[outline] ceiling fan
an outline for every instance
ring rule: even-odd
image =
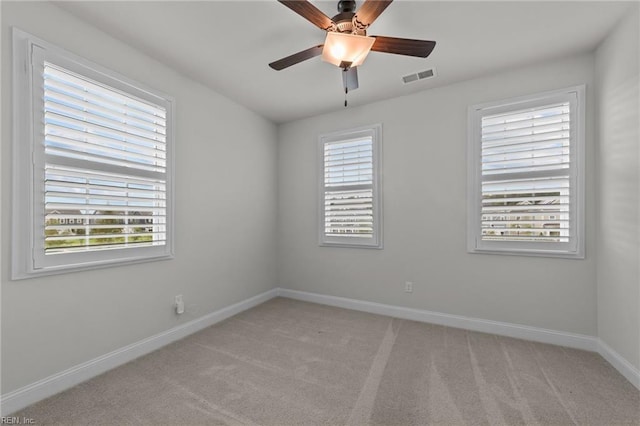
[[[431,53],[435,46],[435,41],[409,39],[381,36],[367,36],[367,29],[390,4],[394,0],[365,0],[360,9],[356,12],[356,2],[352,0],[338,0],[338,14],[330,18],[307,0],[278,0],[279,2],[309,21],[327,33],[324,44],[320,44],[273,62],[268,65],[278,71],[322,54],[322,59],[341,68],[345,93],[358,88],[357,67],[362,64],[369,52],[373,51],[426,58]]]

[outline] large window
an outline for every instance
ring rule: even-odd
[[[382,128],[380,124],[371,126],[323,135],[319,139],[320,179],[319,203],[320,207],[319,240],[321,245],[336,246],[382,248],[382,220],[381,197],[381,138]]]
[[[520,98],[474,106],[469,109],[469,179],[468,248],[470,252],[486,252],[584,258],[584,226],[583,222],[584,198],[584,85],[567,89]]]
[[[14,34],[14,111],[15,115],[13,277],[19,278],[123,262],[132,262],[172,256],[171,191],[172,99],[17,30]]]

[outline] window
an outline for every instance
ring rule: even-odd
[[[172,99],[20,31],[14,29],[14,150],[13,279],[126,262],[172,257]]]
[[[382,220],[381,197],[381,144],[382,126],[378,124],[371,126],[323,135],[319,139],[320,177],[320,187],[319,202],[320,208],[319,239],[320,245],[333,246],[382,248]]]
[[[468,248],[470,252],[479,252],[584,258],[583,206],[584,200],[584,86],[515,99],[474,106],[469,109],[469,175]]]

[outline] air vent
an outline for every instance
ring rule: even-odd
[[[407,75],[403,77],[402,76],[403,81],[405,84],[413,82],[418,80],[418,74],[414,73],[414,74]]]
[[[430,69],[420,72],[417,74],[419,79],[423,79],[427,78],[432,77],[434,76],[434,72],[433,69]]]
[[[403,76],[402,79],[405,85],[406,84],[411,83],[420,80],[434,77],[436,75],[435,72],[435,68],[431,68],[433,69],[429,69],[415,73]]]

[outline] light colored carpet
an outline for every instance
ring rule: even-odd
[[[415,322],[280,298],[277,298],[14,414],[32,418],[39,424],[88,425],[94,424],[257,425],[482,425],[486,424],[505,425],[603,425],[640,424],[640,393],[598,354],[469,331]]]

